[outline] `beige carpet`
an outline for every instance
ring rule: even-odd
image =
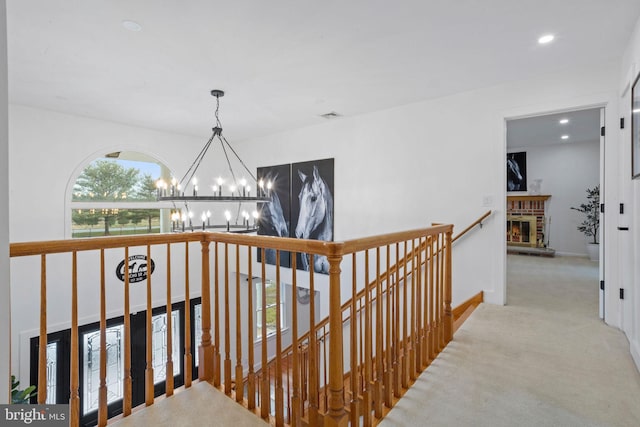
[[[113,427],[195,427],[224,426],[245,427],[260,426],[269,427],[267,423],[206,382],[200,382],[181,392],[134,413],[130,416],[109,424]]]
[[[605,426],[640,426],[640,376],[630,356],[628,343],[622,332],[607,326],[598,319],[598,265],[582,258],[565,257],[545,258],[511,255],[508,259],[508,305],[504,307],[484,304],[479,307],[456,334],[454,340],[419,379],[415,385],[379,425],[384,426]]]

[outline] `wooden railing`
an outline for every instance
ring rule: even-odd
[[[355,329],[356,323],[350,322],[352,313],[356,313],[356,318],[362,319],[365,302],[365,291],[369,290],[369,304],[376,304],[376,288],[378,280],[384,282],[388,277],[406,269],[410,260],[406,255],[396,260],[392,260],[393,264],[387,265],[383,272],[373,280],[369,282],[368,286],[356,292],[356,296],[343,304],[341,308],[343,326],[343,330],[353,337],[357,336]],[[482,300],[482,291],[469,300],[473,303],[466,301],[458,308],[461,312],[456,317],[456,311],[452,310],[454,321],[460,316],[459,325],[468,317],[473,310]],[[283,358],[287,361],[294,359],[294,345],[299,348],[308,348],[309,332],[301,335],[295,343],[283,350]],[[327,343],[329,332],[329,316],[325,318],[316,324],[315,330],[317,334],[316,342]],[[489,210],[482,215],[458,234],[452,238],[452,244],[478,226],[482,227],[483,221],[491,215],[492,211]],[[401,288],[405,278],[401,275],[398,283],[392,282],[390,287],[382,290],[382,297],[387,299],[387,291],[393,293],[397,285]],[[263,374],[262,369],[255,374],[259,376],[264,375],[274,377],[276,359],[271,359],[267,366],[268,372]],[[285,380],[289,380],[296,374],[303,375],[307,372],[303,369],[299,374],[294,367],[294,372],[285,371]],[[397,382],[393,384],[394,398],[400,397],[401,388]],[[352,410],[352,422],[357,426],[355,414],[359,412]],[[425,251],[427,242],[425,241],[420,247],[419,251]],[[429,261],[426,256],[422,261],[423,268]],[[350,384],[349,372],[345,387],[349,388]],[[352,360],[352,365],[356,365],[358,361]],[[326,343],[322,349],[326,354]],[[466,312],[467,306],[472,306],[470,310]],[[323,387],[327,386],[326,379]],[[358,343],[351,343],[352,347]],[[454,330],[457,329],[454,322]]]
[[[150,270],[145,282],[146,334],[145,405],[154,404],[154,376],[151,349],[151,314],[155,295],[166,293],[166,312],[171,313],[172,300],[183,295],[186,301],[199,290],[202,302],[202,338],[199,344],[199,380],[208,382],[274,425],[358,425],[361,416],[365,425],[375,424],[452,338],[451,287],[451,259],[452,225],[439,225],[434,227],[343,242],[330,242],[206,232],[56,241],[11,244],[11,258],[32,257],[39,261],[40,312],[38,402],[46,402],[47,294],[48,283],[47,262],[53,262],[57,273],[65,269],[69,272],[72,304],[70,309],[71,339],[70,391],[71,425],[78,425],[80,414],[79,408],[78,311],[80,289],[93,288],[98,297],[101,340],[98,425],[107,423],[106,345],[105,336],[108,294],[105,256],[129,259],[129,250],[144,251],[148,260],[159,259],[155,277]],[[284,329],[280,310],[276,310],[275,334],[267,335],[265,286],[268,280],[291,283],[294,296],[298,287],[309,289],[309,302],[304,315],[295,297],[285,302],[285,312],[291,323]],[[131,311],[129,274],[124,274],[120,312],[124,318],[124,343],[123,416],[132,412],[131,340],[129,320]],[[258,278],[262,285],[261,337],[255,337],[255,296],[250,286],[243,288],[240,274]],[[297,257],[327,257],[329,275],[296,270]],[[191,387],[191,317],[186,314],[184,356],[185,387]],[[166,358],[166,396],[174,393],[172,349],[169,343]],[[318,323],[320,300],[328,302],[328,322]],[[276,265],[266,265],[266,250],[275,251]],[[288,253],[291,257],[291,268],[280,267],[280,259]],[[97,254],[96,260],[84,255],[80,273],[78,255],[85,252]],[[200,261],[191,257],[195,245],[199,245]],[[195,288],[191,272],[195,268],[200,273]],[[276,306],[280,307],[283,298],[277,285]],[[98,272],[97,285],[90,274],[86,277],[86,270]],[[176,261],[176,254],[185,256],[182,261]],[[167,342],[172,343],[169,324]],[[343,327],[346,318],[351,319],[347,328]]]

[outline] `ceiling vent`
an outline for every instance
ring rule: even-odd
[[[327,119],[332,119],[336,118],[341,117],[341,115],[334,111],[320,115],[320,117]]]

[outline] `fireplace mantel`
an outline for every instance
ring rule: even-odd
[[[548,195],[531,195],[526,194],[522,195],[507,195],[507,201],[545,201],[547,200],[552,196]]]

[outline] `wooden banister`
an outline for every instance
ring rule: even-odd
[[[101,355],[99,425],[106,425],[107,410],[105,374],[106,352],[106,317],[105,250],[120,248],[128,262],[130,247],[145,248],[148,261],[157,245],[167,255],[161,258],[166,264],[160,280],[146,276],[146,307],[145,404],[154,404],[154,385],[152,343],[152,295],[166,300],[167,332],[165,395],[173,394],[173,339],[172,310],[177,284],[173,283],[175,248],[184,245],[184,286],[186,318],[184,324],[185,387],[190,387],[192,347],[198,346],[200,380],[207,381],[275,425],[345,426],[348,422],[375,425],[451,338],[451,261],[452,225],[438,226],[341,242],[325,242],[220,233],[200,232],[11,244],[11,257],[41,256],[41,350],[46,348],[46,263],[48,254],[73,253],[71,321],[77,347],[77,251],[100,251],[100,335]],[[284,251],[292,253],[291,277],[294,296],[302,278],[308,279],[309,293],[309,332],[300,331],[298,304],[293,297],[289,314],[292,323],[284,326],[279,306],[290,303],[281,292],[282,269],[280,261]],[[202,337],[200,343],[191,343],[189,255],[189,243],[201,245],[201,310]],[[129,274],[124,268],[124,382],[123,416],[131,414],[131,355],[125,353],[131,348]],[[329,264],[328,287],[313,270],[299,274],[295,261],[301,256],[308,257],[311,267],[318,256],[326,257]],[[266,282],[275,276],[275,332],[267,334],[267,303]],[[321,322],[316,322],[316,291],[328,292],[329,316]],[[72,407],[77,402],[78,360],[71,362],[72,425],[77,425],[78,414]],[[260,265],[261,306],[255,307],[253,273]],[[261,341],[254,343],[255,308],[261,311]],[[267,274],[266,249],[275,253],[275,263]],[[286,342],[282,326],[290,327],[291,342]],[[241,274],[248,274],[246,299]],[[350,277],[343,277],[342,268],[352,269]],[[254,250],[262,257],[258,265],[253,258]],[[46,378],[38,384],[46,390]],[[255,361],[254,349],[261,356]]]

